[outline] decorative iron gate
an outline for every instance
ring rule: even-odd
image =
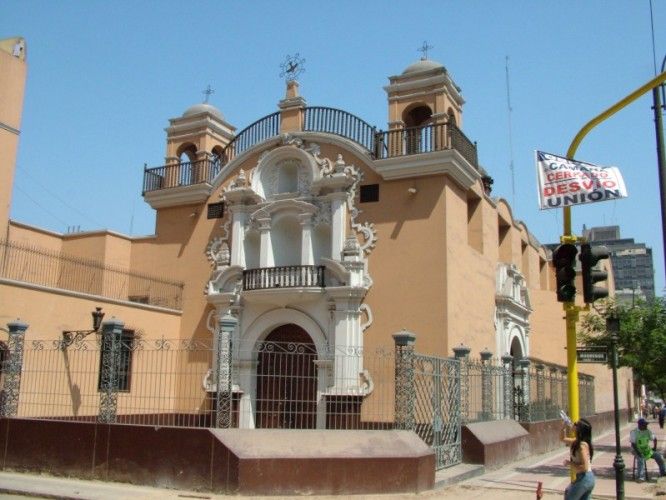
[[[461,442],[461,390],[460,363],[457,359],[440,358],[422,355],[414,354],[414,418],[415,430],[424,442],[432,447],[436,455],[436,468],[441,469],[461,463],[462,459]]]

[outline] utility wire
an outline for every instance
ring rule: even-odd
[[[54,218],[64,226],[67,226],[67,223],[55,215],[52,210],[50,210],[43,206],[37,201],[33,198],[25,191],[15,182],[14,184],[14,188],[21,193],[29,200],[42,210],[42,212],[47,214]]]
[[[77,208],[73,206],[53,192],[45,186],[37,179],[25,168],[19,165],[19,170],[24,173],[36,184],[40,187],[48,194],[57,200],[61,203],[66,207],[75,212],[86,219],[94,224],[99,228],[103,228],[105,226],[91,217],[87,214]],[[69,225],[66,222],[65,226]],[[22,192],[26,194],[23,190]]]

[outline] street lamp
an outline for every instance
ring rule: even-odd
[[[100,307],[96,307],[92,314],[93,328],[89,330],[67,330],[62,332],[63,337],[62,348],[65,349],[76,341],[80,341],[92,333],[98,332],[105,314]]]
[[[618,335],[620,331],[620,319],[613,310],[606,320],[606,329],[610,336],[611,344],[612,367],[613,383],[614,409],[615,442],[616,446],[616,453],[613,465],[615,470],[616,488],[616,498],[620,500],[624,500],[624,473],[625,465],[621,453],[621,446],[619,426],[619,411],[618,396],[617,367],[618,363],[617,346]]]

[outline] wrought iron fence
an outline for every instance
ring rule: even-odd
[[[119,330],[105,332],[92,339],[77,340],[67,347],[61,340],[31,340],[22,345],[18,379],[4,377],[3,406],[10,392],[16,395],[14,409],[4,415],[24,418],[76,421],[99,421],[123,424],[189,427],[214,427],[217,420],[217,384],[219,376],[215,370],[216,348],[210,340],[143,339]],[[263,428],[388,429],[394,426],[394,354],[392,350],[343,349],[297,342],[260,342],[251,346],[238,343],[231,348],[229,373],[231,390],[230,425],[234,427]],[[4,374],[16,372],[17,357],[10,354],[3,363]]]
[[[183,283],[168,280],[148,275],[130,272],[125,269],[106,265],[98,261],[78,257],[19,242],[0,240],[0,277],[5,279],[35,284],[48,287],[68,290],[110,298],[154,305],[180,310],[182,299]]]
[[[559,418],[559,410],[569,411],[567,372],[565,367],[536,360],[519,360],[514,367],[512,359],[501,361],[496,359],[478,360],[466,359],[462,370],[465,374],[461,380],[466,401],[460,405],[464,409],[463,422],[489,421],[509,418],[521,421],[541,421]],[[579,374],[579,395],[581,416],[588,416],[595,413],[594,393],[594,377],[584,374]]]

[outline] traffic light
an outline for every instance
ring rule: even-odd
[[[592,303],[597,300],[608,296],[609,292],[607,288],[593,286],[597,281],[607,281],[608,273],[604,271],[593,269],[600,259],[608,259],[610,255],[608,248],[600,245],[593,247],[589,244],[582,244],[579,258],[582,265],[582,278],[584,299],[585,303]]]
[[[553,253],[553,261],[555,266],[557,299],[560,302],[573,302],[576,293],[575,282],[576,273],[575,266],[575,258],[578,251],[574,244],[562,244],[557,247]]]

